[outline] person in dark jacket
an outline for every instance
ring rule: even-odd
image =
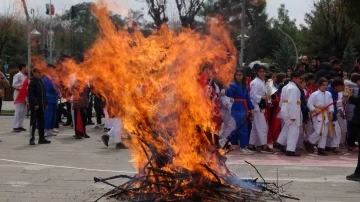
[[[349,101],[349,103],[355,105],[354,111],[354,115],[352,121],[354,133],[358,135],[360,134],[360,100],[359,93],[356,95],[354,95],[350,96]],[[346,176],[347,181],[348,180],[355,181],[360,181],[360,144],[358,144],[359,149],[358,152],[358,161],[357,166],[354,173],[350,175]]]
[[[332,78],[343,78],[343,72],[341,68],[341,61],[339,59],[335,58],[330,62],[332,68],[331,72],[332,74]]]
[[[77,88],[79,87],[78,81],[75,81],[74,88],[79,93],[75,98],[73,103],[74,115],[74,120],[75,138],[78,139],[86,138],[90,138],[90,136],[86,134],[87,116],[87,110],[89,102],[88,96],[89,94],[89,89],[87,88],[81,90]]]
[[[314,74],[316,74],[319,69],[320,65],[322,62],[322,61],[321,57],[317,56],[314,56],[312,60],[312,67],[313,67],[310,72]]]
[[[32,70],[34,76],[32,77],[28,86],[28,100],[30,108],[31,114],[30,124],[31,136],[29,143],[31,145],[35,145],[35,140],[34,133],[35,135],[36,125],[37,125],[39,133],[39,138],[38,143],[41,144],[48,144],[52,142],[50,141],[45,139],[44,132],[44,114],[45,108],[46,110],[48,106],[46,96],[46,90],[44,85],[41,79],[41,73],[39,69],[35,68]]]
[[[331,63],[321,63],[318,69],[318,70],[315,75],[315,80],[316,84],[317,82],[320,78],[325,78],[329,80],[333,78],[332,73],[332,68],[330,64]]]
[[[353,73],[357,73],[360,74],[360,58],[359,56],[356,60],[356,63],[354,67],[350,72],[349,74],[350,74],[349,78],[351,78],[351,76]]]

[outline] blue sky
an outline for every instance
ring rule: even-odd
[[[315,0],[267,0],[268,5],[267,6],[267,11],[270,17],[277,17],[277,9],[281,4],[285,4],[286,8],[289,10],[289,14],[292,19],[296,19],[298,24],[304,23],[304,14],[310,11],[312,7],[312,2]],[[65,10],[69,9],[73,4],[84,2],[93,2],[96,0],[52,0],[52,2],[55,6],[57,14],[61,13]],[[112,1],[116,1],[121,7],[121,13],[123,13],[130,8],[135,9],[146,8],[145,3],[141,2],[142,0],[110,0]],[[34,8],[35,11],[41,12],[45,12],[45,4],[50,2],[50,0],[27,0],[29,8]],[[4,13],[8,5],[15,2],[15,5],[21,6],[21,0],[0,0],[0,13]],[[171,3],[170,6],[174,7],[174,0],[167,0]],[[170,14],[173,9],[169,9]],[[120,10],[118,7],[117,10]]]

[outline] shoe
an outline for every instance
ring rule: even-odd
[[[52,130],[45,130],[45,137],[54,136],[58,135],[57,134],[57,133],[52,132]]]
[[[18,128],[13,128],[13,132],[16,132],[17,133],[22,131]]]
[[[285,146],[280,144],[281,143],[276,142],[273,144],[273,148],[275,149],[279,149],[278,150],[285,154],[286,152],[286,147]]]
[[[301,156],[301,154],[294,152],[290,151],[286,151],[286,156],[299,157]]]
[[[111,138],[107,135],[102,135],[101,138],[105,146],[108,147],[109,138]]]
[[[258,152],[257,148],[254,146],[250,147],[247,147],[247,149],[254,152]]]
[[[49,144],[52,142],[44,138],[42,140],[41,138],[38,142],[38,144]]]
[[[319,148],[318,149],[318,155],[321,156],[328,156],[328,153],[324,151],[326,150]]]
[[[261,151],[259,152],[267,154],[271,154],[275,153],[274,150],[273,150],[267,146],[262,146]]]
[[[104,128],[103,132],[109,132],[111,130],[108,128]]]
[[[59,130],[58,130],[54,128],[54,129],[51,130],[51,132],[55,133],[59,133]]]
[[[84,134],[84,138],[90,138],[90,136],[86,134]]]
[[[331,150],[331,153],[337,155],[343,155],[346,153],[342,152],[339,148],[335,148]]]
[[[240,154],[243,155],[253,155],[255,152],[252,151],[247,148],[243,148],[242,150],[240,147]]]
[[[356,173],[346,176],[346,179],[352,181],[360,181],[360,174],[354,174]]]
[[[35,145],[35,143],[34,139],[31,138],[29,142],[29,145]]]
[[[125,145],[120,142],[121,143],[117,143],[116,145],[116,149],[127,149]]]
[[[25,128],[21,127],[17,128],[21,131],[27,131]]]
[[[96,124],[91,128],[94,129],[101,129],[101,125],[100,124]]]
[[[80,135],[74,135],[73,137],[76,139],[82,139],[84,137]]]
[[[71,126],[71,121],[70,123],[69,124],[68,122],[61,125],[65,126]]]
[[[328,152],[332,151],[332,148],[330,147],[325,147],[325,151]]]
[[[95,125],[95,123],[91,121],[92,122],[88,122],[87,125]]]
[[[303,143],[305,150],[309,153],[314,153],[314,145],[309,142],[310,141],[305,140]]]

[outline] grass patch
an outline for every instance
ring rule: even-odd
[[[15,110],[1,110],[1,114],[14,114],[15,112]]]

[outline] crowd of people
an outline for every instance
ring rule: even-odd
[[[80,91],[78,96],[75,100],[71,92],[77,88],[78,84],[74,75],[70,84],[57,84],[47,75],[43,75],[39,68],[32,68],[32,77],[28,80],[28,68],[26,64],[20,64],[18,73],[14,75],[12,85],[14,92],[13,96],[15,109],[13,127],[13,132],[16,133],[27,131],[24,126],[24,120],[29,108],[30,112],[30,136],[29,145],[35,145],[35,134],[38,133],[38,144],[49,144],[52,142],[45,137],[55,136],[60,132],[58,129],[60,124],[65,127],[70,126],[74,128],[74,139],[90,138],[86,131],[86,125],[93,125],[92,129],[98,129],[103,128],[106,134],[101,137],[107,147],[111,136],[114,139],[117,149],[127,149],[121,141],[122,124],[120,119],[115,117],[109,117],[106,111],[105,104],[101,98],[91,93],[91,86]],[[1,73],[1,87],[8,87],[9,81]],[[96,123],[92,122],[93,110],[95,110],[96,118]],[[54,65],[49,64],[47,68],[55,68]],[[102,123],[102,117],[106,117],[105,123]],[[3,90],[1,90],[0,95],[3,95]]]
[[[345,154],[339,147],[347,147],[348,152],[354,152],[359,151],[358,138],[360,127],[360,96],[358,98],[360,82],[360,56],[356,61],[355,67],[348,74],[341,69],[341,61],[333,56],[328,62],[322,62],[321,57],[313,57],[311,66],[307,56],[303,56],[295,68],[289,68],[284,72],[270,72],[268,68],[260,64],[255,64],[252,69],[255,74],[247,76],[242,68],[235,70],[233,82],[227,87],[213,79],[208,79],[208,87],[212,93],[211,97],[218,97],[214,101],[220,113],[213,116],[221,116],[220,121],[214,121],[223,127],[219,133],[219,145],[225,149],[231,145],[240,145],[240,154],[250,155],[256,152],[271,154],[279,151],[290,157],[300,157],[301,153],[295,152],[299,148],[303,148],[309,153],[315,153],[320,156],[337,155]],[[358,165],[356,172],[346,178],[350,180],[360,180],[360,166]],[[204,71],[205,76],[212,77],[208,72]]]
[[[310,153],[316,152],[318,156],[339,155],[345,154],[339,147],[346,145],[348,152],[359,152],[358,135],[360,131],[360,97],[358,97],[360,82],[360,56],[356,61],[356,65],[348,74],[341,69],[341,61],[333,56],[328,62],[323,62],[320,57],[313,57],[311,66],[307,56],[303,56],[295,68],[288,68],[284,73],[273,68],[268,68],[260,64],[256,64],[252,67],[253,75],[246,75],[245,68],[240,68],[235,71],[232,84],[226,86],[216,80],[207,67],[200,76],[200,80],[205,77],[207,92],[214,104],[214,115],[213,120],[219,130],[219,146],[226,148],[235,145],[239,145],[241,155],[250,155],[256,152],[271,154],[279,151],[290,157],[302,156],[296,150],[301,147]],[[94,129],[104,128],[106,134],[101,137],[104,144],[108,147],[110,138],[114,139],[117,149],[127,148],[121,142],[122,123],[119,117],[110,117],[106,110],[106,106],[100,95],[93,95],[90,83],[86,89],[80,90],[74,74],[70,84],[55,84],[49,76],[43,75],[39,68],[33,68],[31,80],[27,78],[28,69],[25,64],[20,64],[18,73],[13,77],[14,99],[15,110],[13,128],[14,133],[26,131],[23,124],[28,108],[31,112],[29,145],[35,145],[35,134],[37,130],[39,137],[38,144],[45,144],[52,143],[45,137],[56,136],[59,132],[59,124],[74,127],[74,139],[90,138],[86,131],[86,125],[93,125]],[[3,94],[3,89],[10,84],[2,73],[0,79],[0,98]],[[347,177],[351,180],[360,180],[360,165],[353,175]],[[79,93],[75,100],[71,94],[72,89]],[[96,123],[92,122],[93,107],[95,109]],[[47,68],[55,68],[52,64]],[[106,121],[102,124],[103,116]]]

